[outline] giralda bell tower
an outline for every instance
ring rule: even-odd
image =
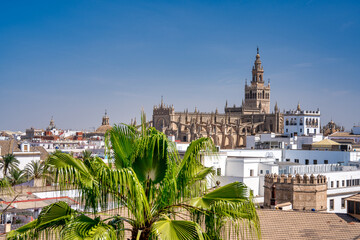
[[[259,48],[257,48],[257,52],[256,59],[254,65],[252,69],[252,80],[250,85],[245,84],[245,101],[243,107],[244,113],[263,113],[270,114],[270,81],[266,86],[264,83],[264,75],[263,77],[264,71],[261,62],[259,52]]]

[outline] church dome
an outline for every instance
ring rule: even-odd
[[[105,114],[102,119],[102,125],[96,129],[96,133],[106,133],[107,131],[112,129],[112,127],[109,123],[109,117],[107,116],[107,112],[105,109]]]
[[[108,125],[102,125],[96,129],[96,133],[106,133],[107,131],[112,129],[112,126]]]

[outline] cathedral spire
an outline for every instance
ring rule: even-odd
[[[263,68],[261,64],[260,56],[259,52],[259,48],[257,46],[257,51],[256,58],[252,71],[252,83],[263,83],[264,81],[263,76],[263,72],[264,74]]]
[[[276,101],[274,109],[275,113],[279,112],[278,111],[278,106]]]

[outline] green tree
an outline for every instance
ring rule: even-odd
[[[14,154],[7,154],[1,157],[3,158],[0,161],[0,169],[4,170],[3,171],[3,176],[6,177],[9,170],[14,169],[18,169],[18,166],[20,162],[16,159]]]
[[[22,170],[16,169],[11,169],[9,172],[8,177],[7,175],[7,180],[10,185],[13,186],[23,183],[27,181],[26,172]]]
[[[37,161],[33,160],[25,166],[25,171],[29,180],[34,180],[34,185],[42,183],[40,182],[43,181],[50,181],[52,180],[52,176],[48,166],[47,166],[45,162],[38,160]]]
[[[207,154],[212,154],[214,147],[211,139],[203,138],[193,141],[188,148],[183,158],[179,157],[177,150],[164,134],[152,128],[145,127],[144,120],[142,126],[139,130],[131,126],[115,126],[106,133],[107,154],[111,160],[107,165],[101,158],[95,157],[90,161],[74,158],[66,153],[55,153],[49,157],[48,164],[56,170],[56,179],[62,188],[74,187],[80,190],[80,202],[91,215],[71,209],[66,203],[60,202],[50,205],[43,209],[38,219],[10,233],[8,239],[36,238],[40,236],[50,239],[55,237],[47,234],[52,231],[58,239],[123,239],[124,231],[131,231],[131,240],[140,239],[220,239],[230,235],[230,231],[238,237],[245,236],[253,238],[260,238],[260,232],[259,221],[254,204],[247,188],[244,184],[237,182],[208,191],[206,180],[213,170],[205,167],[201,164],[202,157]],[[118,207],[127,208],[128,216],[105,214],[101,212]]]

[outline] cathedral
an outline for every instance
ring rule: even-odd
[[[264,72],[260,58],[259,49],[257,49],[257,53],[252,72],[252,79],[250,84],[245,83],[245,98],[240,106],[235,105],[231,107],[226,103],[224,109],[224,113],[219,113],[218,109],[210,113],[200,112],[195,108],[195,112],[188,112],[188,110],[181,112],[175,112],[174,107],[165,105],[162,99],[160,104],[153,107],[153,112],[152,125],[158,130],[163,132],[169,136],[175,136],[175,140],[189,142],[201,137],[209,137],[213,139],[214,143],[224,149],[232,149],[242,147],[246,145],[246,136],[261,133],[283,133],[283,115],[279,110],[277,104],[275,104],[274,111],[270,112],[270,82],[264,84]]]

